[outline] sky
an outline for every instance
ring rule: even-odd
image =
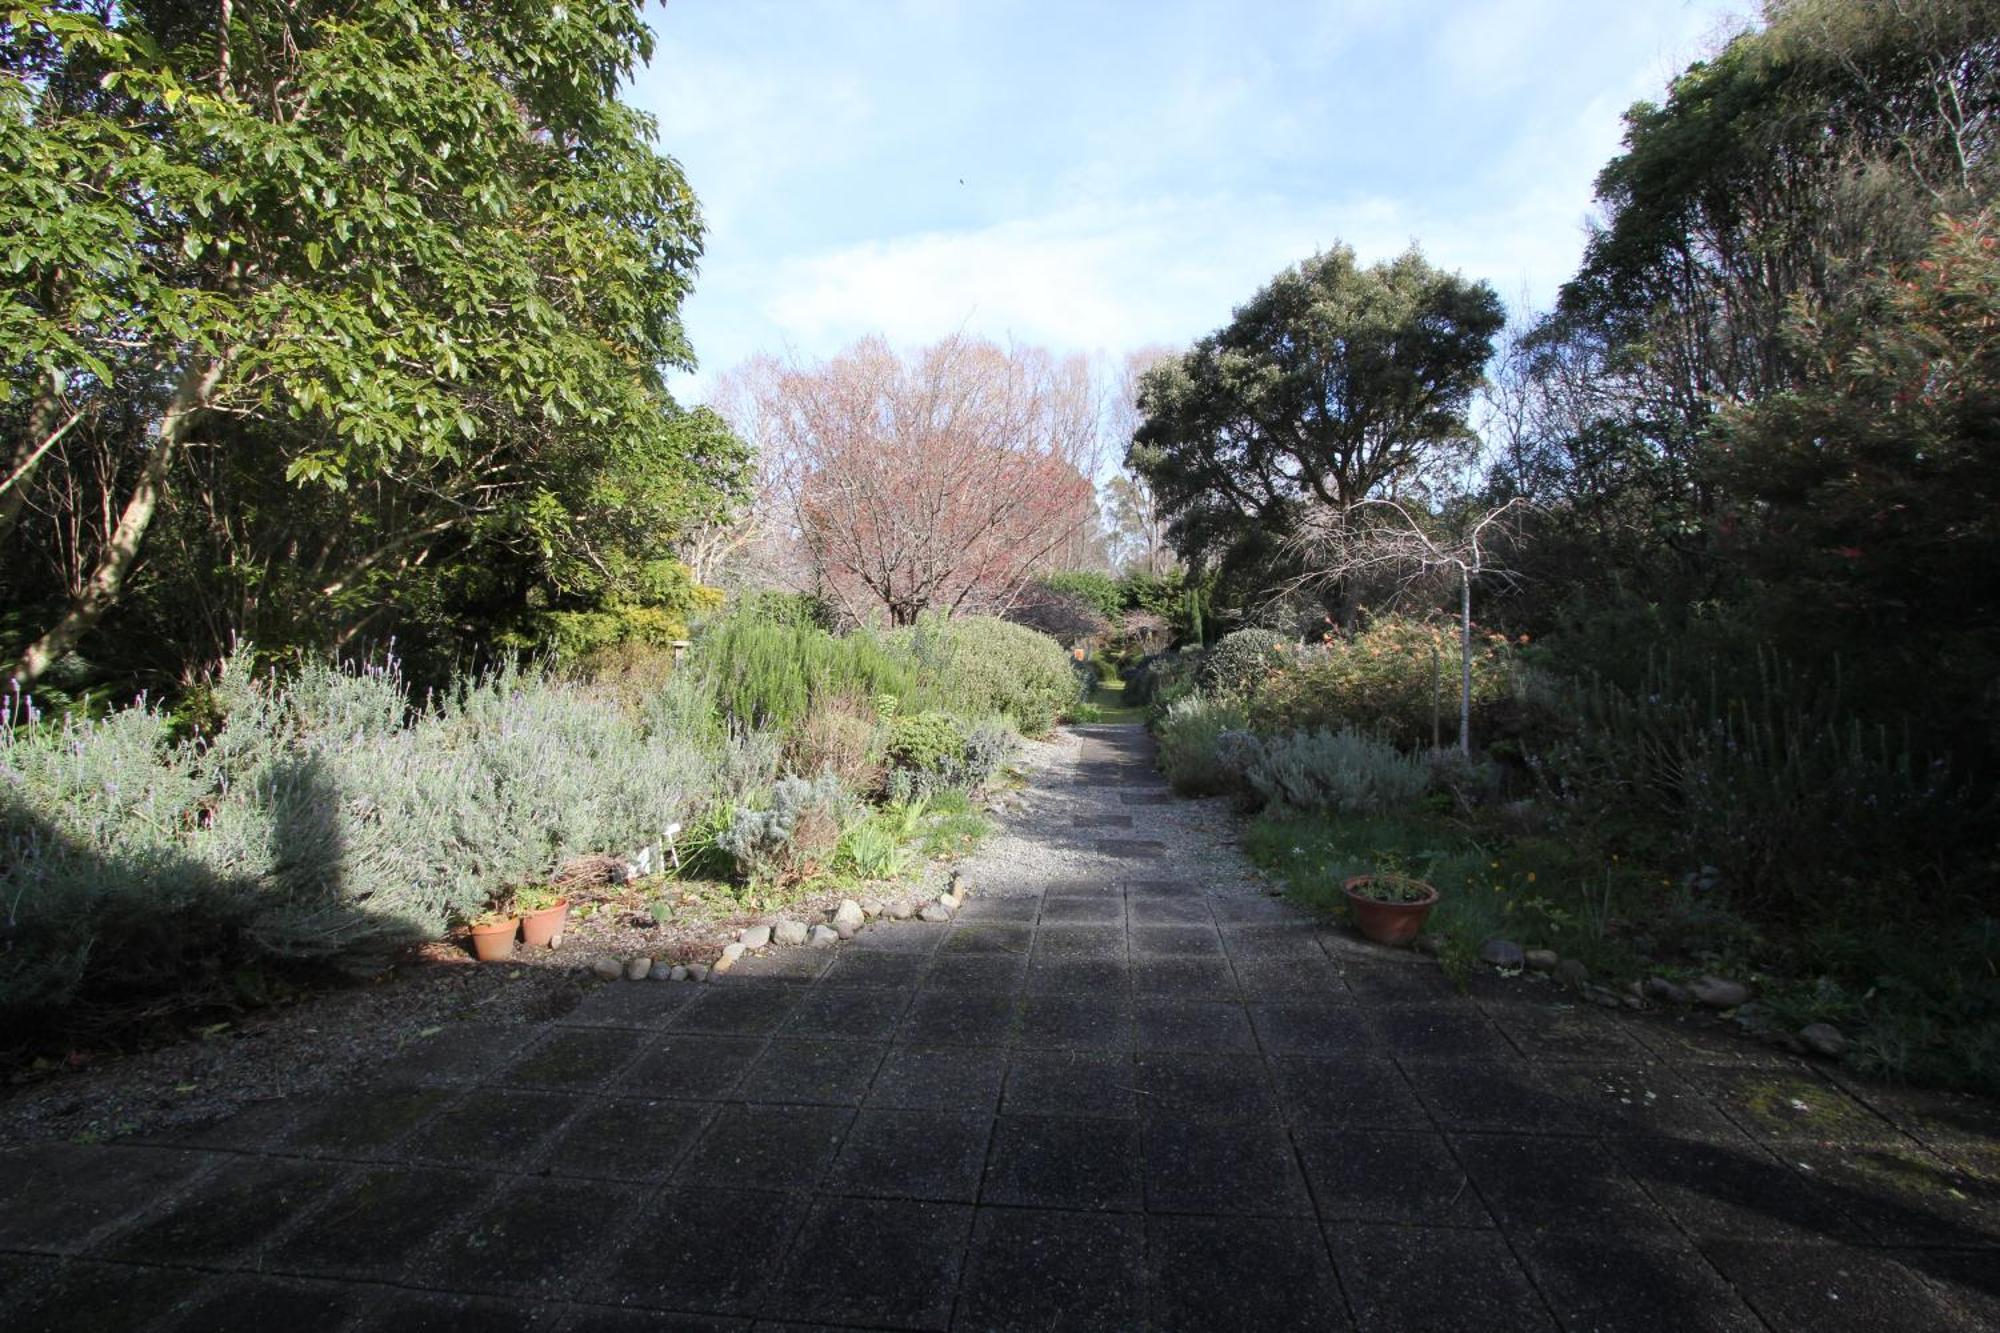
[[[909,348],[958,331],[1114,359],[1145,345],[1185,345],[1216,328],[1277,272],[1341,240],[1372,262],[1418,244],[1433,263],[1488,281],[1512,307],[1545,305],[1581,256],[1595,173],[1618,150],[1625,107],[1661,95],[1672,75],[1748,22],[1741,0],[1367,0],[672,0],[650,12],[658,49],[628,95],[657,118],[659,147],[682,163],[707,219],[706,253],[684,316],[701,368],[674,386],[684,401],[698,401],[716,374],[756,353],[816,361],[873,332]]]

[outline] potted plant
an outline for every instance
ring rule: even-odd
[[[506,960],[512,956],[519,923],[512,911],[495,909],[474,918],[468,925],[475,956],[482,962]]]
[[[514,908],[520,917],[522,941],[528,948],[554,947],[559,943],[569,909],[568,901],[554,885],[538,884],[519,889],[514,896]]]
[[[1370,940],[1392,946],[1408,945],[1418,936],[1439,896],[1437,890],[1428,883],[1403,874],[1390,872],[1350,877],[1344,883],[1344,891],[1357,928]]]

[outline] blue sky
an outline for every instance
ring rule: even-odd
[[[1546,301],[1579,257],[1594,173],[1618,147],[1621,112],[1743,22],[1750,5],[1709,0],[1327,0],[1311,5],[1262,0],[846,0],[674,0],[651,14],[659,49],[630,96],[660,119],[659,145],[684,164],[710,226],[701,275],[684,313],[703,369],[678,387],[694,399],[713,375],[755,352],[819,358],[870,332],[912,346],[958,330],[1111,357],[1150,343],[1184,344],[1216,327],[1276,271],[1340,239],[1374,260],[1418,242],[1433,261],[1491,282],[1510,303]]]

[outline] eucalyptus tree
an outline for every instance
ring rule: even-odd
[[[321,592],[332,598],[357,577],[475,533],[548,554],[590,550],[589,478],[641,471],[647,483],[616,491],[663,523],[697,510],[742,461],[673,407],[662,376],[693,361],[678,313],[701,247],[698,205],[678,165],[652,148],[650,119],[618,101],[619,84],[652,49],[633,0],[578,0],[548,7],[477,0],[228,0],[218,5],[9,0],[0,22],[0,337],[5,359],[0,538],[16,571],[68,531],[72,567],[12,671],[29,684],[89,632],[121,596],[163,503],[196,457],[231,451],[236,463],[328,497],[335,526],[351,504],[364,530],[328,571]]]

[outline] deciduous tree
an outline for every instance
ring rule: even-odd
[[[1023,585],[1096,521],[1092,483],[1098,437],[1098,402],[1085,361],[957,336],[903,357],[879,339],[867,339],[822,365],[793,367],[765,379],[758,412],[760,449],[782,455],[790,518],[819,587],[856,620],[885,615],[894,625],[911,623],[927,610],[1006,609]]]

